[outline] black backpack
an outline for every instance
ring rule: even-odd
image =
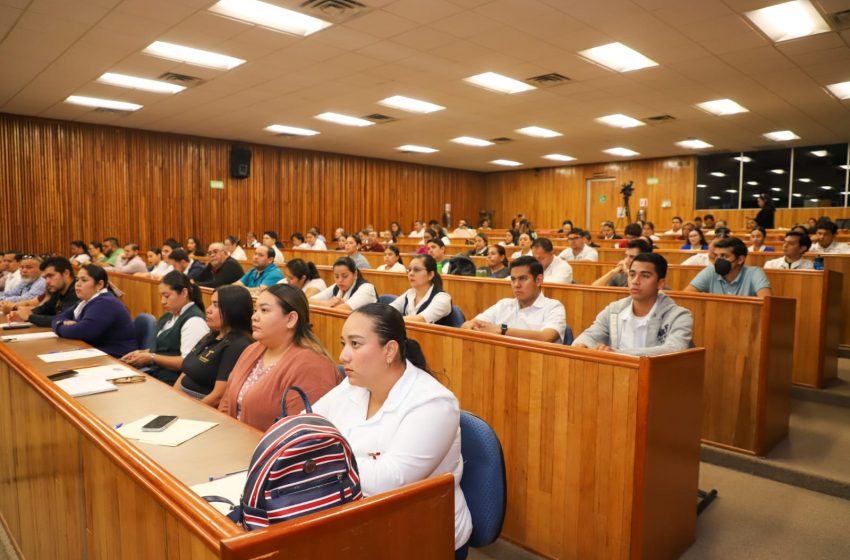
[[[452,257],[449,262],[450,264],[449,275],[468,276],[476,276],[476,266],[468,254],[461,253]]]

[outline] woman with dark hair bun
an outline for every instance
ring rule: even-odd
[[[187,238],[186,249],[188,255],[193,258],[206,256],[203,244],[199,238],[195,236],[191,236]],[[172,250],[176,247],[172,247],[171,246]]]
[[[486,265],[477,269],[477,275],[492,278],[508,278],[509,274],[509,263],[506,254],[505,247],[501,245],[492,245],[488,247]]]
[[[81,340],[117,358],[137,348],[134,325],[131,316],[121,301],[113,294],[109,285],[107,272],[101,267],[93,264],[88,264],[81,267],[78,273],[74,288],[80,301],[73,307],[54,317],[51,324],[54,331],[59,337]]]
[[[437,263],[431,255],[415,255],[410,260],[407,275],[411,288],[394,300],[390,305],[401,313],[406,321],[434,323],[446,326],[452,326],[449,319],[452,309],[451,295],[443,291],[441,277],[437,270]]]
[[[287,262],[283,270],[284,278],[277,284],[288,284],[300,288],[308,299],[328,287],[319,274],[314,263],[310,261],[307,261],[297,258]]]
[[[376,271],[402,272],[406,271],[400,252],[397,246],[393,245],[388,245],[384,252],[384,264],[377,267]]]
[[[470,514],[460,484],[463,472],[459,418],[459,404],[453,393],[431,376],[419,345],[407,337],[405,323],[400,313],[388,304],[367,304],[351,313],[342,329],[343,348],[339,357],[348,377],[313,406],[313,411],[328,418],[348,440],[356,458],[364,496],[371,496],[414,482],[451,472],[455,481],[455,547],[458,557],[464,558],[472,527]]]
[[[210,306],[206,310],[206,322],[210,332],[184,357],[181,372],[173,387],[211,406],[217,407],[225,390],[226,384],[232,370],[244,350],[253,342],[251,338],[251,318],[253,311],[253,303],[250,292],[242,286],[226,285],[216,289],[211,298]]]
[[[172,386],[179,376],[183,360],[195,346],[209,331],[204,314],[204,305],[199,287],[183,273],[172,271],[165,275],[161,280],[158,288],[164,313],[158,320],[155,328],[156,338],[151,348],[131,352],[123,356],[122,360],[136,367],[143,368],[152,376]]]
[[[474,247],[467,252],[471,256],[486,256],[488,252],[488,245],[489,241],[487,235],[483,233],[477,233],[474,237],[474,242],[473,240]]]
[[[350,257],[340,257],[333,265],[334,284],[310,298],[310,304],[344,310],[353,310],[369,303],[377,302],[377,296],[374,286],[363,278],[355,262]]]

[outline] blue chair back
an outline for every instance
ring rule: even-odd
[[[345,371],[345,367],[341,364],[337,364],[337,368],[342,380],[344,380],[347,376]]]
[[[141,313],[134,320],[134,326],[137,344],[139,349],[149,349],[153,347],[155,340],[155,328],[156,320],[154,316],[146,313]]]
[[[505,516],[507,497],[507,485],[505,464],[500,441],[491,427],[482,419],[468,412],[460,411],[461,449],[464,465],[463,475],[460,484],[471,515],[473,528],[469,543],[473,547],[482,547],[494,542],[500,534]]]
[[[567,325],[564,332],[563,337],[563,345],[571,345],[574,340],[574,336],[571,327]]]
[[[391,304],[397,297],[396,295],[388,294],[383,294],[378,296],[377,301],[378,303]]]
[[[463,313],[458,306],[452,305],[452,309],[449,318],[452,327],[459,328],[462,326],[465,321],[465,317]]]

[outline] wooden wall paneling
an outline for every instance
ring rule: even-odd
[[[766,357],[759,373],[758,401],[757,444],[756,455],[765,455],[777,444],[787,437],[791,405],[790,398],[790,390],[793,377],[792,365],[797,351],[795,336],[796,301],[785,298],[768,297],[765,301],[765,312],[762,316],[761,331],[766,332],[770,331],[773,335],[762,339],[762,355]]]

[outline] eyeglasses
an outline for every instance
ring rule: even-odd
[[[421,267],[411,267],[407,269],[408,274],[409,273],[416,273],[421,272],[426,270],[425,268]]]

